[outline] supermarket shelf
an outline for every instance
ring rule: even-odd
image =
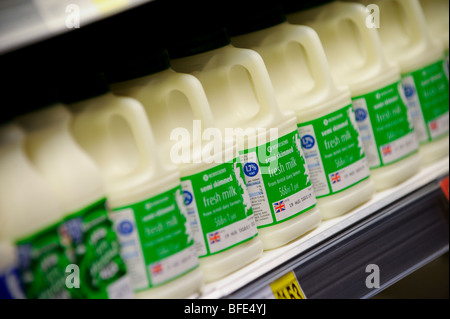
[[[212,283],[206,284],[201,294],[191,297],[203,299],[234,298],[238,299],[273,298],[269,284],[289,272],[293,271],[307,298],[338,298],[342,299],[369,298],[386,288],[417,269],[448,251],[448,204],[438,182],[449,174],[449,157],[424,168],[417,174],[397,187],[377,193],[372,200],[343,216],[322,222],[320,226],[297,240],[277,249],[265,252],[261,258],[224,278]],[[370,264],[376,264],[380,270],[380,288],[367,288],[365,283],[368,275],[365,267]]]
[[[105,18],[116,13],[123,11],[152,0],[2,0],[0,3],[0,54],[34,43],[71,30],[75,26],[75,22],[79,21],[80,27]]]

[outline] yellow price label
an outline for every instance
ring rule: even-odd
[[[271,289],[276,299],[306,299],[306,298],[300,286],[294,273],[292,271],[276,280],[270,284]]]

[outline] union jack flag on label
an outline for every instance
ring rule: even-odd
[[[390,145],[386,145],[382,147],[382,151],[383,155],[388,155],[392,153],[392,147]]]
[[[159,263],[157,264],[156,264],[151,267],[151,271],[153,275],[156,275],[162,273],[163,269],[162,265]]]
[[[286,208],[283,200],[278,202],[273,203],[274,208],[275,212],[275,213],[279,213],[286,210]]]
[[[209,236],[209,240],[210,244],[212,244],[220,242],[220,236],[219,232],[215,231],[217,232],[210,233]]]
[[[332,184],[335,184],[341,181],[341,177],[339,172],[338,172],[331,174],[331,178]]]
[[[438,122],[434,120],[435,121],[430,122],[430,128],[431,130],[435,130],[438,129]]]

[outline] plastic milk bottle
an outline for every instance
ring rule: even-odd
[[[164,166],[157,158],[156,153],[157,148],[144,109],[137,100],[114,96],[100,68],[99,54],[97,46],[100,42],[97,35],[91,27],[86,26],[68,34],[54,42],[55,50],[64,47],[72,47],[71,51],[62,56],[72,61],[70,72],[55,70],[57,82],[55,83],[61,101],[66,104],[73,117],[70,127],[72,136],[95,163],[104,182],[109,216],[113,223],[113,228],[120,244],[120,253],[126,265],[137,298],[181,298],[186,297],[197,291],[203,283],[202,276],[198,268],[198,260],[193,247],[193,240],[187,223],[178,171]],[[83,48],[88,45],[91,49],[88,54]]]
[[[24,146],[25,133],[16,125],[9,121],[3,121],[0,127],[0,173],[2,177],[0,181],[0,299],[10,299],[37,298],[48,298],[71,297],[65,286],[65,264],[62,268],[58,268],[58,263],[49,263],[47,268],[43,269],[40,265],[42,261],[51,256],[57,262],[63,262],[67,260],[58,242],[57,226],[61,220],[62,214],[58,207],[50,190],[29,161],[25,153]],[[35,276],[43,280],[33,281],[26,279]],[[19,263],[19,249],[22,254],[23,263]],[[47,252],[39,253],[41,249],[49,248]],[[51,271],[55,276],[50,276]]]
[[[176,166],[180,171],[185,204],[196,252],[199,257],[199,264],[207,283],[231,273],[261,256],[263,249],[262,243],[258,236],[256,224],[244,178],[239,156],[233,157],[236,152],[236,144],[225,150],[219,133],[214,124],[206,95],[199,80],[190,74],[176,72],[171,68],[167,51],[159,45],[160,41],[142,42],[142,38],[155,40],[154,27],[149,21],[158,21],[151,16],[156,12],[154,2],[116,16],[107,24],[103,23],[101,27],[111,32],[112,38],[102,37],[105,42],[101,47],[106,49],[105,72],[115,94],[133,97],[143,104],[154,135],[160,161],[166,165]],[[116,28],[127,35],[118,39]],[[226,160],[225,155],[227,151],[232,156]]]
[[[125,265],[120,255],[120,247],[110,221],[107,216],[105,192],[100,174],[95,164],[79,146],[70,134],[69,127],[71,116],[68,110],[61,104],[54,104],[45,108],[33,111],[20,117],[17,121],[28,133],[26,148],[31,160],[56,195],[56,199],[65,215],[65,220],[59,231],[62,237],[63,245],[73,249],[69,256],[80,269],[80,288],[76,298],[108,298],[112,299],[133,297],[132,291]]]
[[[180,12],[175,17],[177,29],[168,48],[172,66],[176,71],[192,74],[200,80],[208,99],[215,124],[220,131],[226,144],[233,139],[237,141],[246,181],[259,234],[265,249],[276,248],[293,240],[319,225],[321,218],[320,210],[316,206],[316,200],[306,163],[300,144],[300,138],[298,133],[296,119],[293,113],[285,114],[279,109],[270,79],[261,56],[253,50],[237,48],[231,45],[229,37],[225,29],[201,23],[206,16],[201,14],[201,9],[193,8],[193,16],[192,20],[199,24],[199,28],[192,27],[186,28],[187,23]],[[181,11],[186,11],[181,7],[176,7]],[[200,16],[195,16],[195,12],[200,12]]]
[[[25,133],[19,126],[13,123],[7,123],[0,126],[0,173],[2,177],[0,181],[0,264],[2,271],[0,275],[0,289],[2,298],[21,298],[40,299],[71,298],[71,294],[66,285],[66,268],[70,263],[60,242],[58,232],[63,216],[54,195],[49,187],[30,162],[24,147]]]
[[[31,158],[31,153],[28,148],[31,136],[27,136],[25,131],[14,120],[18,115],[22,115],[31,109],[55,105],[55,98],[47,89],[44,74],[35,74],[28,63],[30,59],[26,51],[16,51],[10,55],[2,56],[3,70],[1,82],[3,102],[12,111],[8,122],[0,127],[0,173],[2,177],[0,183],[0,240],[16,246],[19,266],[18,273],[26,298],[33,299],[47,299],[76,298],[80,296],[80,292],[87,292],[92,283],[84,280],[88,275],[83,268],[86,264],[72,258],[73,247],[64,232],[65,216],[59,196]],[[56,175],[58,168],[52,157],[57,157],[53,150],[46,150],[46,161],[52,161]],[[13,276],[7,276],[6,284],[16,292],[18,285]],[[23,92],[24,80],[34,84],[28,87],[25,95]],[[62,137],[52,136],[57,139]],[[5,120],[5,114],[1,117]]]
[[[3,115],[0,121],[0,174],[2,174],[2,178],[0,182],[0,299],[23,299],[25,296],[20,278],[18,254],[15,242],[15,237],[22,235],[19,230],[19,234],[13,234],[17,230],[16,223],[17,223],[16,214],[23,214],[29,211],[19,210],[15,207],[18,203],[23,201],[21,197],[28,194],[21,192],[23,186],[28,184],[19,185],[25,181],[19,177],[26,177],[26,175],[22,175],[22,170],[32,170],[31,166],[21,148],[24,134],[19,127],[10,123],[15,114],[8,116]],[[28,164],[23,168],[19,165],[14,165],[14,163],[24,163]],[[36,174],[33,170],[31,174]],[[25,217],[23,221],[28,220]]]
[[[433,35],[427,25],[425,16],[418,0],[387,0],[372,2],[380,7],[380,23],[379,32],[385,54],[390,59],[398,63],[402,74],[402,80],[415,130],[420,144],[420,152],[424,163],[427,164],[437,160],[449,154],[449,99],[448,62],[445,61],[444,50],[438,31]],[[442,15],[447,15],[447,49],[448,47],[448,10]],[[434,17],[435,21],[445,23],[445,18]]]
[[[303,149],[317,200],[317,205],[324,219],[338,216],[369,200],[375,192],[374,184],[369,175],[370,173],[358,127],[352,106],[350,91],[347,87],[334,84],[325,54],[318,36],[314,30],[307,26],[294,25],[287,22],[281,8],[272,3],[256,1],[247,11],[240,5],[238,15],[229,15],[228,29],[232,35],[231,40],[236,47],[252,49],[258,52],[264,60],[271,79],[279,106],[283,110],[295,112]]]
[[[4,106],[8,108],[8,112],[2,113],[0,127],[0,282],[0,293],[2,299],[19,298],[42,299],[71,298],[73,291],[66,286],[66,267],[71,264],[61,243],[58,231],[64,216],[55,195],[44,179],[38,172],[29,158],[25,147],[26,133],[13,121],[16,116],[24,113],[24,106],[33,105],[44,105],[53,101],[38,84],[32,86],[27,90],[27,94],[23,94],[24,73],[17,72],[18,68],[13,67],[17,57],[15,54],[2,56],[2,78],[0,78]]]
[[[252,208],[243,175],[242,167],[239,156],[226,161],[222,148],[223,144],[220,138],[202,143],[209,131],[213,131],[211,137],[217,136],[206,96],[198,79],[191,75],[177,72],[170,68],[169,59],[166,51],[155,49],[155,54],[146,57],[160,67],[139,76],[124,76],[117,64],[109,75],[113,82],[112,88],[116,94],[134,97],[144,105],[148,118],[151,123],[159,152],[161,162],[179,166],[181,174],[181,183],[188,212],[189,220],[201,269],[207,282],[220,278],[240,268],[261,256],[263,249],[262,243],[259,238]],[[130,74],[130,69],[125,64],[121,66]],[[236,146],[229,151],[230,154],[236,153]],[[214,154],[210,154],[212,149]]]
[[[79,144],[86,150],[99,166],[105,181],[111,217],[122,248],[121,252],[129,271],[137,298],[184,298],[198,291],[203,283],[202,275],[198,267],[198,259],[194,249],[194,243],[185,211],[179,173],[176,168],[164,165],[156,155],[159,148],[154,139],[151,128],[142,105],[135,99],[113,95],[104,77],[97,73],[88,71],[78,78],[72,76],[65,86],[78,96],[68,96],[66,102],[74,115],[72,131]],[[79,95],[80,85],[76,86],[69,81],[75,80],[86,83],[86,93],[95,91],[99,94],[89,94]],[[95,77],[96,81],[85,81]]]
[[[446,68],[447,76],[449,71],[449,0],[420,0],[421,6],[425,15],[426,21],[428,26],[431,33],[431,36],[441,42],[445,51]]]
[[[412,121],[409,115],[406,98],[403,93],[399,67],[385,58],[378,33],[367,20],[368,13],[365,6],[359,3],[332,2],[321,7],[314,8],[318,13],[315,19],[307,21],[302,19],[306,14],[299,15],[292,13],[288,15],[288,22],[300,24],[306,23],[316,30],[324,47],[334,79],[339,84],[348,85],[351,91],[354,111],[373,179],[377,190],[388,188],[398,184],[415,174],[420,168],[421,159],[418,153],[418,144]]]

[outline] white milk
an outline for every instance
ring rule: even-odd
[[[197,39],[201,42],[195,55],[191,50],[195,48],[197,44],[179,49],[168,47],[172,65],[176,71],[192,74],[200,80],[209,102],[214,122],[227,143],[236,138],[259,235],[263,243],[265,249],[272,249],[286,244],[318,226],[321,220],[320,210],[316,207],[316,201],[307,166],[301,148],[297,127],[297,120],[293,113],[285,114],[279,109],[270,79],[261,56],[256,51],[232,47],[225,31],[216,29],[213,33]]]
[[[426,21],[430,31],[432,37],[437,40],[440,41],[445,51],[445,59],[446,63],[445,70],[448,78],[449,72],[449,0],[420,0],[421,6],[425,15]]]
[[[203,284],[203,276],[198,267],[198,261],[184,206],[179,172],[175,166],[165,164],[156,154],[161,151],[155,140],[144,109],[138,101],[132,98],[115,96],[108,90],[98,95],[86,95],[78,100],[73,100],[69,107],[74,115],[72,131],[79,144],[87,151],[97,164],[104,178],[109,201],[110,217],[114,222],[114,227],[122,247],[121,253],[126,263],[137,298],[184,298],[199,291]]]
[[[49,187],[30,162],[26,154],[24,145],[25,139],[25,133],[20,127],[12,123],[0,125],[0,190],[0,276],[2,293],[11,298],[23,298],[25,293],[27,298],[70,298],[70,293],[65,284],[65,267],[70,263],[59,243],[58,228],[63,218],[63,214],[54,195]],[[51,255],[51,261],[45,269],[40,267],[41,263]],[[41,279],[41,281],[33,280],[34,276]],[[22,253],[19,261],[18,252]],[[23,292],[21,287],[23,283]]]
[[[314,9],[318,12],[315,19],[307,21],[302,19],[306,14],[299,15],[292,13],[288,15],[288,22],[299,24],[306,23],[317,31],[327,55],[332,74],[336,83],[349,86],[352,96],[353,106],[371,171],[371,176],[374,180],[376,189],[379,190],[394,186],[412,176],[420,169],[421,159],[418,153],[418,144],[403,92],[399,67],[394,63],[389,62],[384,56],[379,36],[375,28],[367,28],[366,19],[368,14],[364,5],[357,3],[346,3],[336,1]]]
[[[447,21],[446,33],[428,28],[419,0],[393,0],[385,1],[372,1],[380,7],[380,25],[379,32],[385,54],[390,59],[398,63],[402,74],[402,80],[414,125],[420,144],[420,152],[425,164],[433,162],[449,154],[449,103],[448,64],[444,55],[443,38],[447,37],[447,49],[448,49],[448,0],[447,4],[447,11],[441,13],[447,17],[435,16],[431,19],[443,24]]]
[[[270,26],[259,22],[259,27],[251,32],[242,34],[237,28],[229,27],[233,35],[231,41],[235,46],[252,49],[258,52],[263,58],[273,84],[278,104],[282,110],[295,112],[303,149],[310,173],[312,183],[317,199],[317,205],[324,219],[335,217],[347,212],[370,199],[375,191],[374,184],[369,175],[370,171],[365,155],[363,145],[353,111],[350,90],[344,86],[336,86],[331,76],[327,60],[320,41],[315,31],[310,27],[290,24],[285,21],[283,14],[279,11],[278,23]],[[277,12],[275,8],[268,8],[273,16]],[[233,16],[229,24],[233,27]]]
[[[17,121],[27,133],[26,151],[31,161],[55,195],[54,199],[64,213],[64,222],[60,225],[58,230],[62,245],[67,248],[67,254],[72,263],[77,265],[80,270],[80,289],[72,289],[74,298],[133,298],[131,286],[126,271],[126,267],[120,255],[120,247],[105,208],[106,197],[103,182],[98,168],[93,161],[74,140],[69,130],[71,115],[65,106],[59,103],[54,103],[48,106],[31,111],[17,118]],[[98,277],[97,281],[93,281],[93,277]]]
[[[442,45],[445,51],[446,58],[448,64],[449,50],[449,0],[419,0],[428,26],[432,37],[438,40]]]
[[[130,96],[140,101],[144,106],[154,134],[160,162],[178,166],[181,173],[181,181],[190,224],[200,265],[207,283],[227,275],[260,257],[263,250],[262,242],[259,238],[252,208],[243,176],[242,166],[238,157],[225,162],[224,146],[220,137],[220,131],[214,129],[213,120],[206,96],[199,80],[192,75],[174,72],[168,64],[160,63],[160,68],[146,75],[135,78],[130,77],[112,85],[113,91],[117,94]],[[154,61],[168,59],[167,53],[163,51]],[[228,154],[236,153],[235,145]],[[212,135],[208,136],[209,131]]]

